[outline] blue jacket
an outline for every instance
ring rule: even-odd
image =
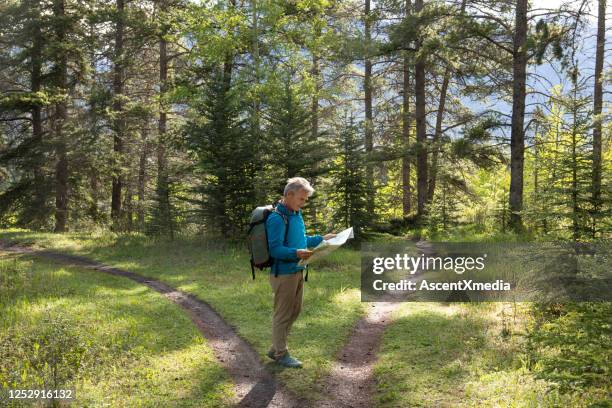
[[[306,236],[304,222],[302,217],[301,210],[297,211],[289,211],[283,204],[278,203],[276,209],[287,217],[288,223],[287,242],[284,244],[285,230],[285,222],[281,216],[275,212],[271,213],[266,222],[266,229],[268,241],[268,247],[270,255],[274,260],[274,264],[271,269],[271,273],[286,274],[293,274],[305,268],[302,266],[298,266],[297,250],[317,246],[323,239],[321,235],[310,236]]]

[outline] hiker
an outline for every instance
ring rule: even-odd
[[[266,222],[266,227],[270,257],[274,258],[269,279],[274,295],[274,303],[272,337],[273,343],[267,355],[279,364],[288,367],[301,367],[302,363],[290,355],[287,349],[287,338],[291,327],[301,311],[303,294],[303,266],[298,265],[299,259],[308,259],[313,253],[306,248],[316,247],[321,241],[333,238],[336,234],[306,236],[301,210],[314,190],[306,179],[299,177],[289,178],[284,189],[283,197],[276,206],[276,211],[271,213]]]

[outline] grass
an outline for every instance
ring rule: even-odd
[[[178,307],[158,294],[129,280],[27,256],[3,253],[0,259],[0,357],[0,406],[19,406],[20,402],[1,400],[7,396],[6,389],[41,388],[77,388],[75,406],[90,407],[156,407],[161,406],[190,407],[194,406],[225,407],[232,396],[232,385],[222,367],[217,363],[211,350],[190,320]]]
[[[82,255],[162,281],[172,286],[193,294],[211,304],[260,354],[262,361],[269,361],[265,355],[271,344],[271,328],[272,294],[266,272],[259,272],[256,279],[252,281],[246,248],[212,240],[196,239],[180,239],[173,241],[157,241],[140,235],[90,234],[79,233],[59,234],[34,233],[23,230],[5,230],[0,233],[0,239],[22,242],[45,248]],[[324,376],[328,374],[337,353],[344,343],[356,321],[364,312],[359,291],[360,257],[357,251],[339,249],[311,269],[305,289],[303,312],[293,327],[289,339],[289,351],[305,363],[304,368],[299,370],[283,370],[272,366],[280,380],[299,395],[312,400],[320,399]]]
[[[376,406],[383,407],[549,407],[609,407],[610,381],[606,377],[610,348],[609,325],[597,323],[597,329],[590,330],[601,340],[594,344],[582,336],[584,315],[593,324],[592,313],[605,322],[606,316],[598,309],[577,315],[574,309],[557,320],[548,317],[533,327],[534,310],[530,303],[496,303],[477,304],[405,303],[395,312],[395,321],[384,334],[375,374],[377,383]],[[43,234],[20,230],[0,231],[0,238],[81,255],[158,279],[207,301],[259,352],[263,362],[270,343],[272,296],[266,273],[259,273],[255,281],[251,280],[246,247],[208,239],[186,238],[173,241],[159,241],[139,235],[100,233]],[[289,340],[290,351],[306,363],[302,370],[281,370],[272,366],[280,380],[299,395],[312,400],[320,399],[323,380],[356,321],[364,312],[363,304],[359,302],[359,251],[339,249],[313,268],[306,286],[303,313],[295,324]],[[228,399],[227,381],[209,354],[207,361],[196,367],[185,365],[176,367],[174,375],[194,374],[200,387],[178,383],[168,391],[164,384],[151,383],[155,398],[138,394],[143,388],[118,384],[125,394],[148,401],[164,397],[166,392],[185,392],[189,395],[206,392],[207,403],[221,405]],[[119,313],[114,320],[129,319],[113,326],[123,334],[131,324],[148,326],[151,315],[142,312],[141,296],[148,291],[122,281],[127,288],[118,293],[107,285],[88,283],[96,289],[86,299],[102,296],[108,302],[115,298],[125,302],[134,294],[125,313]],[[27,302],[48,301],[60,305],[64,296],[74,296],[68,281],[59,281],[56,291],[67,294],[47,298],[30,289],[26,304],[13,304],[11,313],[22,315],[15,322],[37,314]],[[148,370],[138,369],[139,363],[124,367],[122,379],[135,367],[136,379],[154,381],[156,370],[170,369],[175,353],[181,353],[186,347],[163,352],[169,359]],[[583,356],[585,343],[592,358],[589,367],[571,367],[562,373],[560,362],[577,363],[580,358],[568,359],[570,355]],[[589,385],[580,384],[574,388],[564,390],[558,377],[566,381],[585,378],[584,373],[591,375]],[[129,335],[129,346],[139,351],[150,339]],[[92,384],[89,402],[104,401],[105,391],[96,392]],[[186,341],[181,337],[188,335],[171,330],[174,341]],[[500,237],[481,237],[484,242],[500,242]],[[568,319],[582,325],[575,330],[566,323]],[[93,304],[81,314],[98,313]],[[574,342],[569,346],[552,340],[556,338]],[[158,301],[151,300],[150,309],[159,308]],[[118,358],[123,355],[120,348],[114,353]],[[102,389],[114,387],[109,381]],[[177,316],[167,320],[181,322]]]
[[[562,392],[555,381],[537,375],[537,370],[530,369],[529,355],[526,350],[523,330],[528,319],[529,304],[525,303],[450,303],[405,303],[396,312],[395,323],[385,332],[375,371],[377,382],[377,402],[380,407],[597,407],[609,406],[609,391],[604,387],[583,389],[572,392]]]

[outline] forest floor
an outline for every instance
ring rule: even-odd
[[[305,298],[305,310],[295,326],[290,341],[291,351],[306,363],[302,370],[282,370],[266,359],[271,327],[271,297],[265,273],[250,281],[247,257],[235,246],[212,241],[190,240],[169,242],[152,240],[135,235],[38,234],[21,231],[3,231],[0,236],[5,241],[40,250],[59,261],[77,265],[69,267],[81,270],[85,267],[129,278],[158,292],[179,305],[205,337],[207,350],[214,354],[214,363],[204,371],[228,373],[224,380],[203,390],[191,400],[179,398],[181,406],[216,406],[374,406],[389,407],[414,406],[588,406],[590,401],[601,400],[602,394],[596,390],[591,397],[581,399],[575,394],[562,394],[555,390],[552,383],[534,377],[521,362],[524,340],[521,334],[524,314],[520,305],[509,309],[507,304],[365,303],[359,301],[359,259],[357,251],[337,250],[310,275]],[[512,335],[508,336],[508,325],[512,325]]]

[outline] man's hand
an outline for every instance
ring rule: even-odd
[[[337,236],[336,235],[335,233],[329,233],[323,236],[324,241],[325,240],[328,240],[333,238]]]
[[[298,248],[297,253],[298,258],[303,259],[308,259],[313,253],[313,251],[311,251],[303,249],[299,249]]]

